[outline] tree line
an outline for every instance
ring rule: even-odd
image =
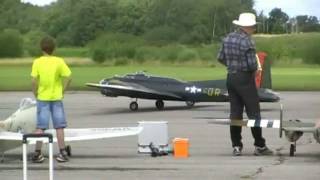
[[[281,34],[286,33],[290,33],[311,32],[318,32],[320,31],[320,27],[318,18],[316,16],[300,15],[291,18],[284,12],[279,8],[273,8],[269,13],[269,17],[268,17],[261,12],[260,13],[257,18],[260,23],[259,25],[258,23],[258,32],[261,33]]]
[[[141,37],[149,43],[153,44],[172,43],[178,42],[184,44],[209,43],[217,39],[229,32],[233,29],[232,20],[236,19],[241,12],[251,12],[256,13],[253,8],[254,4],[254,0],[59,0],[55,3],[42,7],[34,6],[30,4],[21,3],[20,0],[0,0],[0,30],[13,29],[21,33],[27,42],[31,43],[36,40],[38,36],[45,34],[55,37],[60,46],[85,46],[104,33],[120,33],[129,34]],[[262,13],[258,14],[258,21],[262,22],[258,26],[258,32],[263,33],[282,33],[303,32],[320,31],[319,24],[317,17],[304,15],[291,18],[284,12],[280,9],[276,8],[270,12],[268,17]]]

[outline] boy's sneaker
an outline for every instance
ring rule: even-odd
[[[260,147],[256,146],[254,151],[254,155],[258,156],[265,155],[272,155],[273,153],[274,152],[267,147],[268,146]]]
[[[35,163],[42,163],[45,159],[42,153],[40,152],[35,152],[32,157],[32,162]]]
[[[60,153],[56,156],[56,160],[59,162],[65,162],[69,161],[69,160],[66,154],[64,153]]]
[[[233,156],[241,156],[242,152],[242,147],[238,146],[234,146],[233,149]]]

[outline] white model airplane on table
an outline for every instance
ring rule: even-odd
[[[0,121],[0,153],[2,154],[2,158],[1,163],[4,159],[4,153],[9,150],[13,149],[17,147],[22,146],[22,142],[23,134],[30,133],[34,132],[36,128],[36,102],[30,98],[26,98],[21,101],[19,109],[4,121]],[[70,129],[66,128],[64,132],[65,134],[65,141],[67,142],[72,141],[91,140],[117,137],[137,135],[142,131],[143,127],[114,127],[112,128],[90,128],[74,129]],[[53,141],[56,142],[56,134],[54,129],[50,129],[45,131],[45,133],[51,133],[53,136]],[[67,146],[68,155],[71,155],[71,150],[70,146]],[[36,142],[34,140],[27,141],[32,144]]]
[[[303,122],[299,120],[294,120],[284,121],[283,118],[283,107],[281,104],[280,113],[280,119],[262,119],[258,121],[249,119],[243,120],[218,119],[211,118],[213,119],[207,122],[210,124],[217,124],[228,125],[250,127],[275,128],[279,128],[279,135],[281,139],[283,132],[285,133],[285,136],[290,143],[290,156],[294,156],[294,154],[296,150],[296,143],[301,136],[305,133],[312,133],[314,137],[315,140],[319,143],[320,143],[320,128],[316,128],[315,123]]]

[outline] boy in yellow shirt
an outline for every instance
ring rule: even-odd
[[[44,55],[34,60],[32,67],[31,78],[32,76],[32,90],[34,95],[37,100],[37,128],[36,133],[43,133],[44,130],[49,128],[49,121],[51,117],[53,125],[56,130],[58,144],[60,152],[55,159],[59,162],[64,162],[69,161],[65,151],[64,134],[64,128],[67,126],[62,99],[65,91],[69,85],[71,81],[71,71],[62,58],[58,57],[52,56],[55,46],[54,39],[50,37],[44,37],[40,43],[41,51],[42,49]],[[42,143],[38,142],[36,146],[36,152],[32,159],[34,163],[35,162],[41,163],[45,160],[41,152],[41,147]]]

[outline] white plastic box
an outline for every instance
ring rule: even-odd
[[[168,151],[168,123],[165,121],[142,121],[138,122],[138,125],[143,128],[142,132],[138,135],[138,152],[141,153],[151,153],[151,151],[149,147],[150,143],[151,143],[157,148],[161,151]]]

